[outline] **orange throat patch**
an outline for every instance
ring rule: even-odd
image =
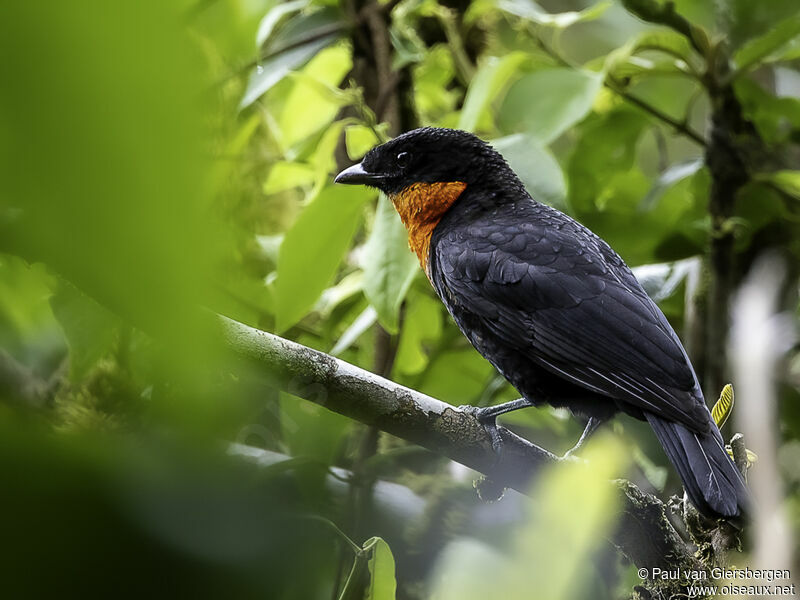
[[[426,274],[430,278],[428,257],[429,253],[431,236],[436,226],[447,211],[455,202],[468,185],[463,182],[438,182],[436,183],[416,183],[389,197],[408,231],[410,249],[416,253],[422,267]]]

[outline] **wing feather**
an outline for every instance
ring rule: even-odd
[[[538,365],[586,389],[625,402],[666,419],[682,422],[691,429],[703,432],[707,426],[702,395],[685,352],[671,326],[619,256],[590,231],[560,213],[531,201],[512,206],[507,213],[473,221],[468,227],[451,228],[436,238],[432,259],[438,293],[447,302],[457,304],[460,311],[467,311],[508,347],[523,354]]]

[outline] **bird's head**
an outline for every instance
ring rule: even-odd
[[[496,170],[508,168],[501,156],[487,144],[471,133],[458,130],[425,127],[408,132],[370,150],[360,163],[342,171],[335,179],[336,183],[367,185],[381,190],[391,197],[399,194],[414,184],[427,184],[461,182],[469,186],[481,182],[494,170],[497,176]]]
[[[409,232],[409,246],[416,252],[423,267],[427,273],[429,245],[433,230],[445,214],[468,189],[479,193],[469,194],[473,202],[486,203],[488,209],[504,195],[493,192],[519,188],[524,193],[521,183],[502,157],[490,146],[471,133],[457,130],[433,128],[421,128],[406,133],[369,151],[360,163],[342,171],[335,179],[336,183],[365,185],[377,188],[387,194]]]

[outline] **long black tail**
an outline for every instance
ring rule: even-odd
[[[725,450],[722,437],[713,420],[710,424],[710,431],[705,434],[699,434],[691,431],[682,424],[666,420],[651,414],[646,414],[647,419],[656,434],[666,453],[678,472],[690,500],[701,513],[711,518],[737,519],[742,517],[748,512],[749,496],[743,478]]]

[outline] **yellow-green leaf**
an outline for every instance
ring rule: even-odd
[[[372,231],[364,249],[364,293],[371,305],[376,309],[380,323],[388,331],[394,333],[398,328],[400,306],[412,281],[418,270],[417,257],[408,249],[407,232],[391,203],[385,196],[381,195],[378,204]]]
[[[366,188],[347,186],[328,186],[305,208],[294,225],[286,234],[280,248],[278,260],[277,279],[275,283],[276,303],[276,329],[283,332],[309,311],[333,279],[344,254],[348,248],[359,223],[361,207],[375,193]]]
[[[373,537],[364,544],[364,549],[371,548],[371,557],[368,563],[370,582],[366,595],[366,600],[394,600],[396,591],[395,562],[389,545],[380,537]]]
[[[734,403],[734,392],[731,384],[726,384],[723,389],[719,398],[712,409],[712,416],[718,427],[722,427],[729,417],[732,411]]]

